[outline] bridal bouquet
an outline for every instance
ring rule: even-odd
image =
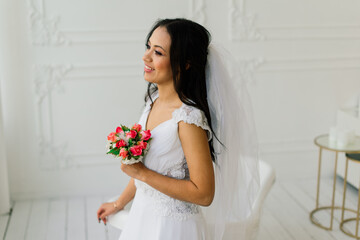
[[[108,135],[107,154],[110,154],[121,157],[124,164],[133,164],[142,161],[143,156],[145,155],[148,149],[148,144],[151,139],[151,135],[150,130],[142,130],[142,126],[139,124],[134,124],[131,129],[123,125],[117,127],[115,132],[112,132]]]

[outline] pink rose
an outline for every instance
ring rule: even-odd
[[[120,155],[124,160],[128,155],[128,151],[124,148],[122,148],[119,153],[119,157]]]
[[[147,142],[141,141],[139,141],[138,144],[142,149],[146,149],[147,145]]]
[[[122,139],[116,143],[116,147],[118,148],[123,147],[127,145],[125,141]]]
[[[133,125],[132,129],[137,130],[135,131],[140,132],[142,128],[142,126],[141,125],[136,123],[136,124]]]
[[[133,130],[130,130],[130,132],[126,133],[126,136],[130,138],[135,138],[137,134],[137,132]]]
[[[116,133],[120,133],[123,132],[122,128],[121,127],[117,127],[116,129]]]
[[[142,147],[138,145],[134,145],[136,146],[130,148],[130,150],[133,156],[138,156],[142,154]]]
[[[147,139],[148,141],[151,136],[150,130],[144,130],[146,131],[142,131],[141,134],[142,135],[141,140],[145,140],[146,141]]]
[[[117,133],[113,132],[109,134],[107,138],[109,141],[114,142],[117,140],[116,134]]]

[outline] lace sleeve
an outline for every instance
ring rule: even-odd
[[[193,124],[204,129],[207,133],[208,141],[210,141],[212,137],[212,133],[207,120],[203,111],[194,107],[186,105],[183,105],[182,107],[178,109],[173,112],[173,119],[174,117],[176,123],[183,121],[189,124]]]

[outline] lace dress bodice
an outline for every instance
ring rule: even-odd
[[[189,179],[189,172],[187,164],[179,137],[178,132],[178,122],[183,121],[189,124],[193,124],[206,130],[209,142],[211,140],[212,136],[208,123],[203,111],[183,103],[181,107],[173,111],[172,118],[158,125],[151,131],[152,135],[152,139],[149,145],[148,151],[143,160],[146,167],[163,175],[178,179]],[[189,217],[195,214],[198,214],[200,210],[198,205],[191,203],[175,199],[162,193],[141,181],[135,180],[137,191],[141,191],[154,200],[154,207],[157,213],[161,216],[172,217],[179,220],[185,220]],[[139,123],[144,127],[145,127],[151,107],[149,99],[146,104]],[[158,97],[158,93],[153,96],[153,102]]]

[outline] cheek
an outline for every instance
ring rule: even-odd
[[[162,67],[163,71],[166,75],[172,76],[172,71],[170,61],[165,61],[167,62],[164,62]]]
[[[155,69],[156,69],[162,72],[166,72],[170,70],[171,72],[171,64],[169,59],[168,58],[160,57],[156,58],[158,59],[154,59],[154,65]]]

